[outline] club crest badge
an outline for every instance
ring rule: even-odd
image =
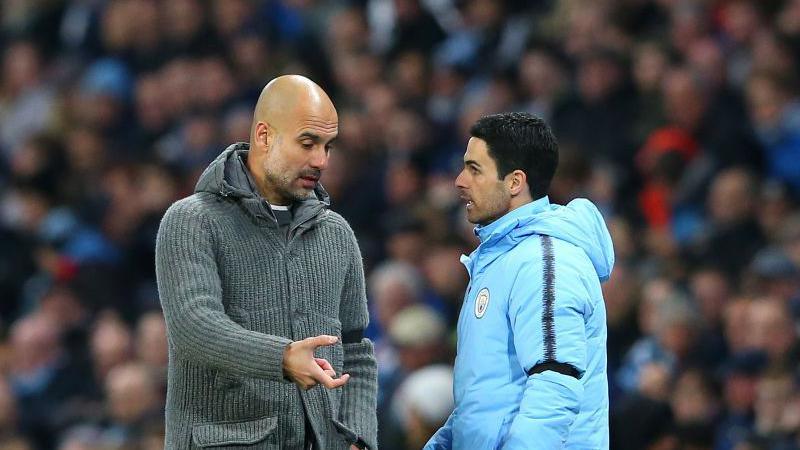
[[[488,288],[484,288],[480,290],[476,299],[474,312],[477,319],[479,319],[483,317],[488,307],[489,299],[490,296]]]

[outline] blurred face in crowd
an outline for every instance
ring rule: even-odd
[[[727,304],[724,311],[723,316],[724,336],[727,344],[732,353],[735,353],[747,349],[749,345],[748,323],[749,319],[750,301],[744,298],[737,298]]]
[[[694,2],[677,2],[669,7],[670,13],[670,38],[672,46],[681,52],[684,52],[706,32],[706,16],[702,7],[698,4]]]
[[[726,62],[722,50],[717,42],[710,38],[699,40],[689,48],[687,57],[690,67],[707,83],[710,88],[716,89],[724,84],[726,77]]]
[[[621,82],[622,73],[618,65],[612,60],[608,58],[596,57],[581,62],[578,72],[578,81],[579,91],[583,100],[590,103],[601,101],[608,97]]]
[[[394,260],[405,262],[415,265],[426,251],[427,240],[421,230],[404,230],[404,231],[393,233],[387,238],[386,245],[389,257]]]
[[[747,219],[752,212],[754,201],[753,197],[755,190],[754,182],[749,174],[743,170],[734,168],[720,173],[714,181],[708,199],[709,212],[713,221],[719,224],[735,223]]]
[[[205,17],[205,12],[201,3],[196,0],[177,0],[163,3],[162,10],[167,22],[171,26],[165,27],[165,31],[169,39],[176,42],[187,42],[194,36],[201,31]]]
[[[156,394],[156,385],[152,376],[145,366],[131,363],[117,367],[110,372],[106,384],[106,389],[111,415],[118,423],[134,423],[143,418],[158,405],[158,398]]]
[[[329,152],[338,134],[338,115],[331,101],[321,88],[304,77],[290,76],[276,78],[264,90],[257,106],[251,141],[251,151],[248,164],[264,197],[273,204],[285,205],[308,197],[315,187],[328,164]]]
[[[13,351],[13,362],[15,370],[22,373],[36,370],[53,362],[60,352],[59,334],[57,324],[44,315],[33,315],[20,319],[11,329],[11,340]]]
[[[406,161],[401,163],[391,164],[387,171],[385,178],[385,195],[387,203],[391,205],[401,205],[410,203],[419,197],[419,192],[423,186],[423,180],[421,175],[418,170],[411,164]]]
[[[408,285],[402,278],[388,276],[378,280],[371,280],[372,288],[371,297],[375,310],[378,321],[382,326],[387,327],[391,324],[395,316],[406,307],[417,302],[419,299],[413,287]]]
[[[726,301],[730,295],[730,286],[722,273],[713,269],[709,269],[698,272],[691,277],[690,284],[690,288],[693,296],[699,305],[700,311],[707,325],[716,326],[721,319]]]
[[[661,363],[647,363],[642,369],[639,378],[638,390],[641,395],[647,398],[656,400],[665,401],[668,399],[671,388],[671,383],[670,379],[672,374],[667,366]]]
[[[602,285],[603,296],[606,304],[608,321],[610,327],[619,326],[624,326],[626,322],[630,319],[630,314],[635,304],[635,298],[637,287],[636,275],[625,265],[620,265],[615,267],[608,281]]]
[[[459,257],[463,253],[462,249],[457,246],[438,246],[432,249],[428,248],[426,252],[423,267],[428,282],[433,290],[438,294],[446,299],[459,302],[467,283],[467,274],[463,267],[459,261]]]
[[[776,34],[774,30],[767,28],[762,28],[755,36],[751,45],[752,63],[752,69],[754,72],[764,70],[770,72],[788,74],[795,72],[795,59],[792,47],[788,45],[783,39]]]
[[[659,329],[658,336],[658,340],[664,348],[679,358],[685,357],[691,350],[695,335],[694,330],[688,319],[682,320],[676,320],[670,323],[664,325]]]
[[[158,312],[146,313],[141,317],[137,325],[136,336],[136,351],[141,361],[154,367],[166,367],[168,362],[168,347],[165,322],[163,316]]]
[[[533,50],[524,54],[520,62],[519,71],[519,75],[522,84],[527,94],[534,98],[549,97],[557,95],[564,89],[567,79],[564,75],[564,70],[556,59],[543,51],[537,50]]]
[[[704,378],[704,374],[695,370],[688,370],[681,375],[678,379],[670,402],[674,412],[676,421],[680,423],[686,423],[701,422],[713,420],[716,410],[717,404],[717,400],[711,391]]]
[[[758,383],[756,390],[756,399],[755,403],[756,419],[756,429],[761,433],[767,434],[781,431],[785,431],[782,425],[784,413],[787,409],[787,404],[792,395],[793,387],[792,377],[787,374],[777,374],[762,378]]]
[[[769,129],[775,126],[779,123],[785,104],[789,102],[790,97],[784,93],[770,77],[766,75],[756,75],[751,78],[747,85],[746,91],[750,115],[757,128],[765,129]]]
[[[418,98],[424,96],[426,93],[429,77],[426,58],[422,53],[415,51],[409,51],[399,55],[391,68],[391,79],[393,87],[403,98]]]
[[[41,66],[39,52],[33,44],[26,42],[20,42],[12,45],[7,48],[4,53],[2,72],[2,79],[4,86],[9,92],[16,93],[25,87],[34,83],[38,80]]]
[[[682,69],[677,69],[667,73],[662,86],[665,110],[670,121],[688,131],[694,131],[699,125],[705,114],[707,106],[706,96],[698,82],[688,70]]]
[[[253,12],[255,5],[247,0],[216,0],[212,3],[213,17],[212,24],[221,35],[229,36],[242,27]]]
[[[379,83],[384,66],[382,61],[374,55],[363,52],[350,53],[339,56],[333,61],[333,66],[334,76],[339,87],[343,91],[349,96],[355,98],[364,98],[364,102],[370,102],[370,99],[364,97],[374,96],[373,89],[364,89]],[[382,86],[383,89],[388,89],[388,86]],[[388,95],[394,95],[393,91]]]
[[[772,361],[779,360],[787,355],[795,341],[795,335],[794,326],[788,309],[780,300],[770,299],[763,299],[752,303],[749,313],[750,337],[750,345],[755,348],[766,351]]]
[[[657,91],[659,87],[668,63],[668,58],[664,51],[654,44],[650,43],[646,43],[637,47],[634,54],[632,73],[635,82],[640,91],[645,92],[652,92]]]
[[[738,413],[748,413],[752,408],[755,400],[756,392],[756,384],[757,378],[751,375],[739,373],[734,373],[725,378],[724,391],[725,402],[728,410]]]
[[[745,44],[750,41],[760,27],[761,20],[758,12],[754,4],[748,1],[734,1],[727,4],[721,11],[721,24],[724,31],[733,41],[739,44]]]
[[[642,292],[642,302],[639,308],[638,315],[638,324],[641,331],[646,334],[654,335],[657,330],[658,309],[659,305],[667,301],[667,298],[675,292],[675,287],[669,280],[662,278],[656,278],[648,281],[643,287]]]
[[[149,131],[159,131],[164,129],[168,123],[168,112],[166,109],[163,98],[164,92],[163,85],[158,76],[151,74],[140,77],[137,81],[135,96],[135,105],[137,117],[142,127]]]
[[[225,62],[221,58],[215,57],[209,57],[196,64],[197,76],[195,87],[201,107],[205,107],[211,109],[221,109],[234,95],[236,90],[236,86],[234,78]]]
[[[132,28],[134,23],[130,19],[136,15],[133,11],[136,5],[132,2],[122,1],[111,1],[105,8],[100,20],[100,33],[102,42],[105,48],[112,50],[120,50],[129,47],[133,39],[134,33]]]
[[[106,315],[97,320],[90,342],[93,361],[95,365],[95,370],[98,376],[102,378],[114,367],[130,359],[133,339],[130,331],[124,323],[116,317],[111,315]]]
[[[77,326],[83,321],[87,312],[74,292],[66,288],[56,287],[43,296],[41,300],[41,310],[44,315],[50,318],[65,329]]]
[[[495,161],[489,154],[487,143],[480,138],[472,137],[468,143],[467,150],[464,156],[464,167],[456,180],[456,186],[460,191],[460,198],[466,202],[467,217],[470,223],[485,225],[490,223],[507,213],[511,207],[511,194],[507,188],[505,180],[498,177],[498,171]]]
[[[426,126],[424,119],[414,112],[407,110],[397,110],[391,117],[390,122],[385,124],[386,142],[390,152],[402,154],[415,151],[424,145],[427,139]]]

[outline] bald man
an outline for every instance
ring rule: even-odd
[[[376,365],[371,342],[362,336],[368,321],[361,254],[351,228],[341,216],[329,210],[328,196],[319,182],[338,132],[338,115],[330,99],[319,86],[302,76],[282,76],[271,81],[263,90],[255,109],[249,143],[232,144],[202,173],[194,194],[171,205],[161,222],[156,245],[156,268],[159,293],[167,324],[169,347],[169,371],[166,413],[166,449],[182,449],[229,446],[245,449],[335,449],[376,448]]]

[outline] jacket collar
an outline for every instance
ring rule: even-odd
[[[481,241],[481,245],[501,239],[518,226],[522,219],[527,222],[530,217],[547,210],[550,206],[549,197],[545,196],[521,206],[507,213],[488,225],[475,227],[474,231]]]
[[[249,143],[236,143],[225,149],[206,169],[200,177],[195,192],[209,192],[224,197],[229,197],[238,202],[249,215],[258,221],[264,220],[271,226],[277,227],[277,221],[270,205],[258,192],[246,165],[246,161],[249,150]],[[295,202],[293,206],[293,219],[290,225],[290,234],[297,230],[301,231],[311,227],[316,221],[312,220],[324,213],[330,204],[329,195],[319,182],[306,199]]]
[[[492,262],[515,245],[515,239],[505,239],[518,228],[534,219],[537,214],[547,211],[550,207],[549,197],[545,196],[517,208],[507,213],[488,225],[475,227],[474,231],[481,241],[480,245],[468,256],[462,254],[461,259],[471,277],[481,272]]]

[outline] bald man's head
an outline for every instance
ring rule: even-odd
[[[248,165],[262,195],[272,204],[286,204],[307,197],[314,188],[327,164],[329,150],[332,142],[338,136],[338,115],[329,97],[317,84],[305,77],[297,75],[286,75],[274,79],[265,86],[259,98],[255,109],[251,128],[250,149]]]
[[[264,122],[275,128],[280,129],[293,119],[297,115],[302,115],[309,112],[327,116],[334,115],[338,126],[338,116],[331,100],[322,88],[310,79],[300,75],[284,75],[271,80],[263,89],[256,104],[251,129],[251,146],[253,140],[255,129],[259,122]]]

